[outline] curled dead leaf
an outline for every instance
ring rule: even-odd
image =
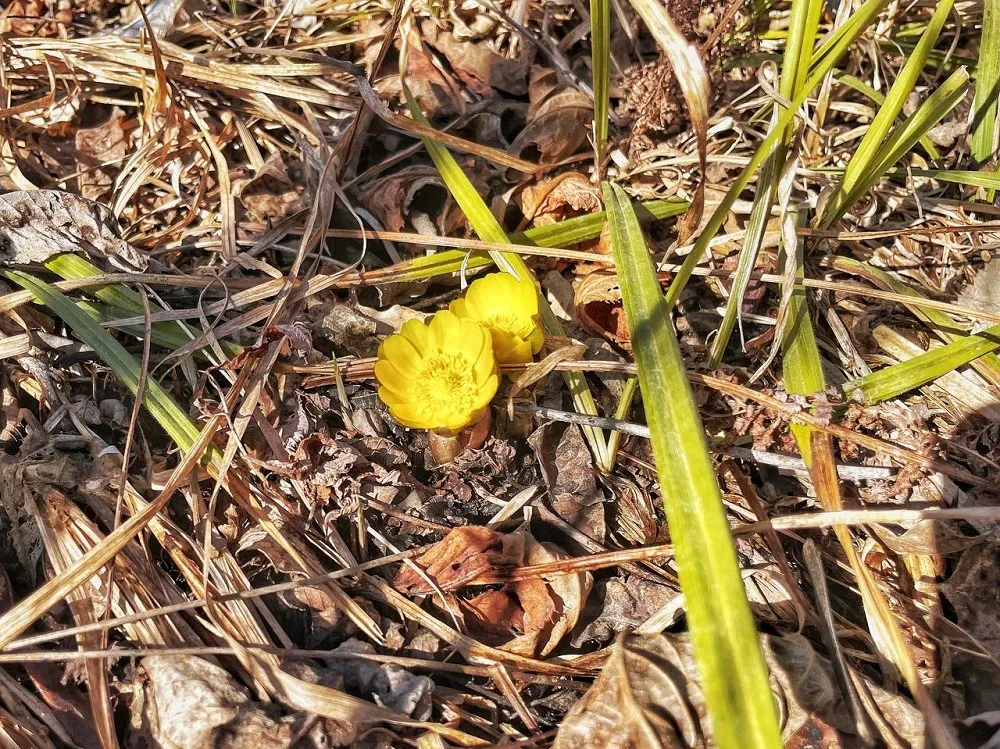
[[[577,317],[585,330],[629,351],[630,349],[630,335],[625,317],[619,280],[615,273],[606,271],[596,271],[583,276],[574,289],[574,303]]]
[[[527,220],[531,221],[535,226],[549,225],[577,215],[593,213],[601,211],[601,203],[597,187],[584,175],[578,172],[566,172],[555,177],[542,180],[536,184],[525,187],[520,196],[522,212]]]
[[[539,164],[550,164],[558,162],[574,154],[585,143],[590,130],[593,109],[591,100],[581,92],[573,88],[563,87],[553,91],[529,118],[528,124],[515,139],[510,150],[513,155],[534,160],[536,155]]]
[[[498,589],[489,590],[467,600],[449,594],[461,587],[495,581],[515,567],[555,562],[568,556],[555,544],[538,542],[526,531],[504,534],[486,528],[470,526],[453,530],[440,542],[414,561],[424,571],[424,575],[409,567],[402,568],[394,583],[396,588],[407,593],[430,593],[433,589],[424,576],[445,592],[450,607],[461,611],[469,632],[483,642],[515,654],[536,657],[544,656],[552,652],[577,623],[592,586],[592,575],[585,573],[555,577],[550,581],[536,578],[511,582]]]
[[[688,634],[645,637],[634,635],[620,637],[614,646],[608,661],[596,682],[565,717],[553,745],[555,749],[625,749],[709,746],[705,704]],[[853,723],[847,707],[834,685],[830,664],[813,650],[807,639],[799,634],[782,637],[761,636],[764,653],[771,675],[771,687],[780,713],[783,737],[787,743],[795,736],[829,734],[828,726],[836,726],[841,736],[851,735]],[[889,730],[906,745],[923,746],[923,722],[919,711],[909,700],[889,693],[859,674]]]
[[[480,95],[495,95],[492,88],[519,96],[528,93],[528,74],[534,59],[534,46],[523,41],[518,46],[518,56],[511,58],[499,54],[484,43],[460,38],[451,32],[441,30],[437,23],[429,19],[421,23],[421,31],[425,40],[442,54],[465,85]]]
[[[424,167],[413,167],[375,181],[368,185],[361,196],[361,202],[381,223],[386,230],[398,232],[409,229],[432,234],[445,233],[449,227],[448,218],[454,204],[440,177],[435,170]]]

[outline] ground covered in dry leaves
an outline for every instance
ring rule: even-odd
[[[52,281],[52,253],[74,251],[143,294],[145,314],[118,308],[88,288],[72,290],[195,421],[213,424],[226,481],[192,468],[176,483],[177,445],[59,316],[7,287],[1,320],[0,539],[0,732],[3,744],[27,747],[546,746],[704,746],[708,730],[648,442],[624,435],[612,473],[597,471],[561,377],[541,377],[518,394],[512,413],[497,398],[491,434],[447,466],[434,466],[425,435],[396,426],[376,396],[370,364],[384,336],[457,298],[461,276],[413,273],[438,237],[473,237],[405,112],[400,71],[430,121],[465,142],[453,153],[509,233],[601,211],[591,140],[589,8],[582,2],[420,0],[397,8],[382,2],[161,0],[146,8],[158,38],[152,45],[134,6],[107,0],[11,0],[3,10],[0,230],[5,267],[23,266]],[[785,394],[780,357],[750,381],[772,353],[778,293],[766,274],[746,290],[742,334],[734,335],[719,370],[695,383],[789,746],[924,746],[924,721],[867,622],[852,574],[819,509],[788,424],[805,402]],[[837,449],[857,548],[903,625],[921,676],[967,747],[985,745],[1000,728],[1000,567],[995,537],[999,389],[976,372],[960,370],[900,398],[865,407],[830,394],[824,417],[839,427]],[[867,261],[933,297],[996,315],[996,207],[973,188],[903,175],[881,182],[806,263],[809,276],[829,283],[815,291],[820,350],[832,385],[907,358],[931,345],[930,329],[876,283],[835,265],[832,255]],[[605,171],[637,200],[690,198],[700,177],[693,136],[672,73],[628,4],[612,5],[612,151]],[[786,7],[669,2],[680,29],[701,49],[714,81],[706,185],[709,210],[753,151],[767,122],[751,118],[766,99]],[[586,369],[602,415],[614,417],[631,366],[629,338],[604,236],[527,258],[579,350],[560,367]],[[749,190],[678,304],[675,321],[690,371],[703,374],[748,221]],[[795,188],[806,202],[819,200],[874,113],[869,99],[833,80],[820,126],[806,136]],[[869,83],[901,64],[893,34],[927,20],[929,5],[892,5],[842,67]],[[968,168],[968,103],[931,132],[944,166]],[[960,61],[977,56],[979,8],[960,2],[940,45]],[[646,227],[667,282],[680,255],[672,218]],[[884,513],[931,506],[955,509],[947,523]],[[146,329],[183,319],[182,343],[158,342]],[[776,273],[778,229],[766,235],[758,270]],[[545,167],[531,176],[496,160],[496,151]],[[115,531],[144,511],[153,514],[137,537]],[[46,584],[69,568],[83,571],[62,590]],[[644,423],[640,399],[619,420]]]

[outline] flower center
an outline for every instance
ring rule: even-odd
[[[506,332],[519,338],[526,339],[531,335],[534,326],[533,321],[512,313],[504,313],[491,316],[485,321],[485,325],[490,328]]]
[[[440,352],[426,358],[422,367],[411,382],[411,402],[418,404],[426,415],[470,410],[477,394],[477,387],[473,377],[472,364],[463,355]]]

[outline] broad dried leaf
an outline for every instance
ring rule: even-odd
[[[53,256],[63,253],[82,253],[93,259],[102,259],[116,267],[128,271],[145,269],[148,263],[146,257],[119,236],[117,223],[109,210],[103,206],[70,193],[54,190],[11,191],[0,198],[0,263],[25,265],[44,262]]]
[[[100,124],[89,128],[81,128],[75,132],[75,140],[78,180],[81,195],[86,199],[95,200],[105,196],[109,193],[120,170],[120,165],[127,157],[130,145],[129,138],[123,126],[126,117],[124,111],[115,106],[107,120]]]
[[[519,54],[514,58],[502,56],[482,42],[464,40],[450,32],[440,30],[437,22],[427,19],[421,25],[422,34],[427,43],[442,53],[465,85],[482,96],[496,96],[494,88],[520,97],[528,93],[528,73],[534,60],[535,46],[523,39],[518,46]]]
[[[567,172],[555,177],[542,180],[535,184],[525,187],[520,196],[522,212],[525,218],[535,226],[551,225],[578,215],[597,213],[602,209],[598,189],[586,176],[578,172]]]
[[[601,336],[610,342],[626,350],[631,350],[631,341],[623,305],[620,285],[618,277],[615,273],[601,270],[583,276],[575,288],[574,305],[580,324],[590,333]]]
[[[425,571],[426,577],[407,565],[402,567],[394,582],[394,586],[405,594],[424,595],[434,592],[425,579],[429,577],[441,590],[452,591],[471,584],[487,572],[511,569],[519,565],[523,557],[523,539],[512,534],[500,534],[488,528],[476,526],[467,526],[454,529],[432,548],[414,560],[415,564]]]
[[[554,749],[656,749],[666,747],[707,747],[706,709],[688,634],[647,637],[625,635],[616,642],[609,660],[597,681],[565,717],[554,744]],[[847,708],[835,687],[829,662],[819,656],[802,635],[782,637],[761,636],[761,644],[771,676],[770,685],[775,700],[781,707],[782,736],[787,747],[795,736],[828,734],[827,726],[838,727],[841,741],[849,737],[851,722]],[[923,746],[923,722],[918,710],[907,699],[888,693],[866,677],[859,675],[888,724],[907,745]]]
[[[314,716],[304,712],[287,715],[274,703],[255,703],[246,690],[224,669],[204,659],[193,656],[152,656],[144,659],[132,706],[132,727],[134,740],[169,749],[202,749],[208,747],[231,749],[276,749],[289,746],[297,737],[296,745],[310,748],[351,746],[355,736],[355,727],[344,722],[325,719],[314,721]]]
[[[593,109],[591,100],[575,88],[566,87],[557,89],[545,99],[530,118],[527,126],[518,134],[511,146],[511,153],[519,156],[537,152],[539,164],[552,164],[571,156],[585,143],[589,133]]]

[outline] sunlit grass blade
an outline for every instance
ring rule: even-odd
[[[646,243],[627,196],[617,185],[605,184],[604,193],[613,247],[650,436],[681,584],[687,601],[688,621],[716,745],[723,748],[781,747],[781,736],[766,670],[735,553],[717,479],[669,313]]]
[[[431,255],[415,257],[376,271],[365,272],[368,278],[391,277],[397,281],[408,281],[423,280],[464,270],[469,271],[493,264],[493,260],[484,252],[469,253],[463,250],[442,250]],[[601,211],[586,215],[572,218],[550,225],[530,228],[522,232],[510,235],[510,241],[517,244],[545,247],[567,247],[582,242],[595,239],[599,236],[606,219],[605,213]],[[636,212],[642,224],[680,215],[687,209],[689,202],[680,199],[650,201],[636,206]]]
[[[923,684],[899,624],[869,571],[856,552],[850,532],[842,525],[834,528],[857,580],[870,630],[884,669],[895,670],[902,676],[925,714],[930,734],[940,746],[954,746],[949,731],[939,710]],[[797,283],[792,289],[788,321],[783,334],[783,373],[786,389],[791,395],[813,395],[826,389],[826,381],[810,316],[804,287]],[[793,424],[792,429],[824,510],[833,512],[842,508],[832,439],[811,426]],[[803,277],[803,241],[799,239],[793,247],[783,243],[781,263],[784,269],[791,264],[795,279]]]
[[[880,178],[888,171],[891,166],[905,156],[920,139],[960,102],[965,98],[969,78],[966,70],[962,68],[956,71],[921,104],[915,112],[896,127],[881,146],[873,161],[863,167],[864,171],[851,180],[851,187],[835,203],[832,197],[819,223],[822,228],[828,227],[839,218]],[[853,158],[845,171],[841,184],[845,184],[854,162]]]
[[[591,30],[591,50],[594,102],[594,141],[597,172],[602,173],[605,152],[609,130],[610,32],[610,0],[590,0]]]
[[[711,241],[723,225],[733,206],[793,120],[797,111],[811,92],[849,49],[857,38],[875,18],[887,0],[867,0],[846,23],[824,41],[819,52],[813,55],[809,74],[788,108],[781,115],[777,124],[759,145],[749,162],[734,182],[707,222],[690,253],[685,258],[666,294],[668,305],[673,306],[708,248]]]
[[[878,286],[896,293],[912,296],[915,300],[913,304],[906,304],[908,310],[918,318],[927,323],[932,331],[945,342],[960,341],[968,337],[970,333],[944,312],[918,303],[925,298],[920,292],[881,269],[851,258],[836,257],[832,263],[834,269],[863,277]],[[986,353],[971,360],[970,364],[995,387],[1000,388],[1000,357],[992,353]]]
[[[1000,348],[1000,326],[993,326],[977,334],[958,339],[902,362],[879,370],[842,385],[845,396],[853,398],[860,394],[865,403],[873,404],[894,398],[934,380],[985,355],[990,354]]]
[[[93,318],[102,323],[118,317],[130,317],[144,315],[143,300],[137,292],[120,283],[90,289],[88,293],[106,304],[107,308],[91,304],[86,307]],[[165,323],[152,323],[151,341],[157,345],[172,350],[178,349],[199,337],[200,331],[181,321]],[[65,253],[49,258],[44,265],[51,271],[66,280],[100,276],[102,271],[84,258],[72,253]],[[220,341],[220,345],[228,356],[237,356],[243,348],[230,341]],[[123,330],[141,339],[145,334],[143,326],[124,326]],[[216,363],[220,363],[210,349],[202,348],[197,352]],[[150,301],[150,309],[152,313],[163,311],[160,306]]]
[[[998,144],[998,97],[1000,97],[1000,0],[983,0],[983,16],[977,70],[977,76],[972,116],[972,130],[971,153],[978,163],[984,164],[990,161],[996,153]]]
[[[510,243],[508,237],[452,154],[444,147],[426,137],[423,142],[445,184],[480,239],[497,243]],[[563,376],[578,412],[598,416],[597,406],[584,375],[579,372],[565,372]],[[602,430],[592,427],[582,427],[584,435],[589,445],[598,468],[603,473],[612,469],[606,436]],[[515,253],[494,251],[489,254],[496,266],[520,279],[530,280],[538,285],[533,274],[520,256]],[[566,337],[561,323],[552,310],[546,298],[539,292],[539,307],[542,324],[549,336]],[[404,83],[404,90],[412,116],[422,123],[429,124],[408,90]]]
[[[777,195],[778,183],[786,161],[789,143],[794,131],[794,127],[786,126],[779,142],[763,166],[754,198],[753,206],[731,291],[723,318],[710,352],[709,367],[716,368],[720,364],[732,333],[739,321],[744,298],[760,249]],[[779,85],[779,93],[784,100],[792,100],[805,80],[823,5],[822,0],[793,0],[789,22],[789,28]],[[772,127],[776,126],[781,109],[777,107],[772,115]]]
[[[872,100],[876,107],[884,106],[886,98],[884,94],[876,90],[866,82],[852,75],[841,72],[836,72],[837,81],[845,85]],[[925,136],[918,141],[930,159],[937,161],[941,159],[941,153],[929,137]]]
[[[828,226],[845,214],[858,197],[877,177],[873,175],[875,165],[885,160],[884,146],[895,121],[918,81],[928,57],[951,10],[954,0],[943,0],[936,5],[934,12],[912,54],[907,59],[886,96],[884,104],[880,107],[848,164],[843,177],[828,200],[819,225]]]
[[[139,365],[125,348],[68,297],[50,285],[31,275],[18,271],[5,271],[4,276],[31,293],[76,332],[84,342],[91,346],[96,354],[121,380],[133,394],[137,393],[141,374]],[[179,448],[186,450],[195,444],[200,432],[199,427],[155,380],[148,378],[143,386],[143,402],[150,413]]]

